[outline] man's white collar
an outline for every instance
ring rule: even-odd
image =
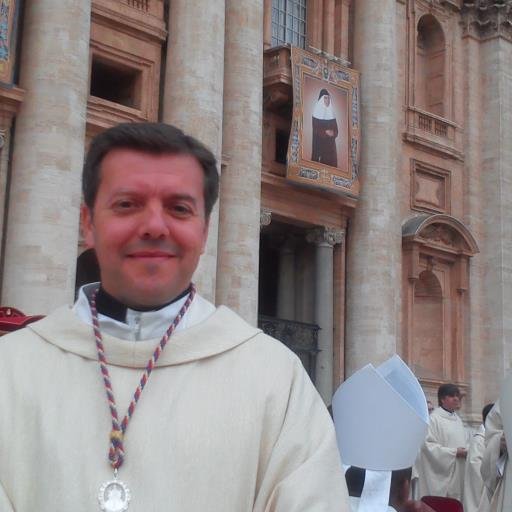
[[[174,319],[187,299],[188,295],[159,310],[142,312],[127,308],[126,323],[124,323],[104,315],[98,314],[101,331],[118,338],[133,341],[143,341],[161,337]],[[215,311],[215,307],[197,294],[189,309],[177,327],[176,332],[196,324],[204,320]],[[92,320],[89,303],[88,296],[94,289],[98,288],[99,283],[93,283],[82,286],[79,291],[78,298],[72,309],[78,318],[87,324],[92,325]]]

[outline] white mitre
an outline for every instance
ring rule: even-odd
[[[355,373],[340,386],[334,395],[332,405],[338,445],[342,461],[348,466],[355,466],[366,469],[366,476],[358,512],[384,512],[388,510],[389,493],[392,471],[412,467],[426,435],[429,419],[425,395],[417,379],[405,363],[396,355],[376,368],[369,364]]]

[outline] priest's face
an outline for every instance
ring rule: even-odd
[[[198,161],[190,155],[176,154],[156,155],[129,149],[115,149],[106,154],[101,164],[99,188],[92,212],[85,206],[82,211],[82,222],[86,243],[95,249],[100,267],[102,285],[107,292],[127,305],[134,307],[160,305],[170,301],[188,287],[205,245],[208,231],[203,192],[203,171]]]
[[[457,410],[460,409],[461,404],[461,400],[459,395],[455,395],[451,396],[447,396],[443,397],[439,400],[441,401],[441,406],[445,409],[452,412]]]

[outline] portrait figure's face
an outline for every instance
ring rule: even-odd
[[[83,226],[86,243],[95,249],[100,269],[102,285],[107,292],[119,300],[132,307],[154,306],[168,302],[186,289],[189,284],[205,245],[208,231],[203,192],[204,179],[202,167],[193,156],[180,154],[153,154],[127,149],[114,149],[105,156],[101,164],[99,188],[92,211],[85,207],[82,211]]]
[[[324,104],[327,106],[331,105],[330,104],[330,97],[329,95],[325,95],[323,96]]]

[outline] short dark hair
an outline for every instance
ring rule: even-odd
[[[456,396],[460,397],[461,395],[460,390],[457,385],[450,383],[446,383],[448,384],[442,384],[438,389],[438,401],[440,405],[441,403],[441,399],[446,397],[449,396],[451,397]]]
[[[482,421],[485,426],[485,423],[487,416],[493,407],[494,405],[494,403],[489,403],[485,405],[482,411]]]
[[[95,137],[91,143],[85,159],[82,176],[82,190],[85,203],[89,209],[93,209],[100,183],[101,163],[108,152],[114,149],[122,148],[155,154],[182,154],[189,155],[195,158],[201,166],[204,174],[204,197],[206,218],[208,218],[218,197],[219,185],[219,179],[216,159],[212,152],[201,142],[174,126],[163,123],[123,123],[106,130]]]

